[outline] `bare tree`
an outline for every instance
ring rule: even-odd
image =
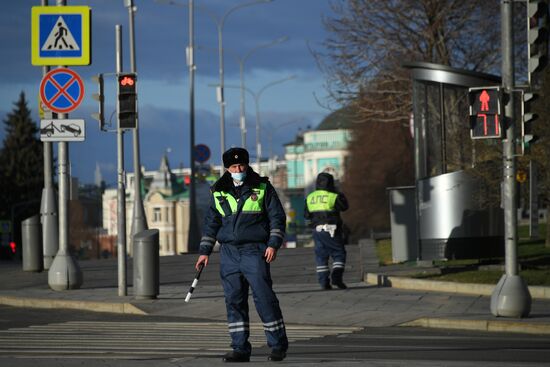
[[[357,112],[354,139],[350,147],[351,154],[345,186],[353,204],[355,197],[361,204],[368,198],[368,207],[350,211],[348,216],[352,228],[378,227],[387,222],[387,196],[384,192],[388,185],[413,184],[412,155],[412,140],[407,128],[412,110],[411,79],[408,71],[402,67],[404,62],[424,61],[477,71],[495,72],[500,64],[500,20],[499,1],[457,0],[335,0],[332,4],[334,15],[324,21],[330,36],[324,43],[326,50],[325,54],[317,53],[319,64],[326,74],[328,90],[332,99],[340,104],[353,107]],[[456,127],[454,135],[450,137],[450,164],[457,169],[463,168],[472,161],[472,152],[464,149],[464,140],[468,138],[467,128]]]
[[[331,3],[335,16],[325,20],[325,24],[331,35],[325,42],[327,52],[321,63],[327,73],[330,91],[336,100],[353,100],[368,91],[379,94],[401,96],[411,88],[407,88],[410,79],[406,71],[401,68],[404,61],[426,61],[466,69],[492,72],[499,66],[500,30],[499,15],[499,1],[457,0],[389,0],[385,1],[365,0],[339,0]],[[384,115],[392,115],[391,110],[389,114],[384,109]]]

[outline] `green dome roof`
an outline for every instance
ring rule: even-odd
[[[347,129],[351,129],[352,125],[358,121],[357,113],[357,109],[354,107],[347,106],[332,112],[327,116],[323,120],[319,125],[316,130],[326,130]]]

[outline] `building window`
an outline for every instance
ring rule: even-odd
[[[165,245],[164,236],[159,236],[159,252],[161,253],[165,253]]]
[[[161,208],[157,207],[153,208],[153,222],[161,222],[162,215],[161,214]]]

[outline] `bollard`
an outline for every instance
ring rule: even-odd
[[[139,232],[134,235],[133,258],[133,281],[134,297],[137,299],[155,299],[159,293],[159,232],[156,228]]]
[[[22,231],[22,263],[23,271],[40,272],[43,270],[43,255],[41,233],[41,226],[39,216],[35,215],[24,220],[21,225]]]

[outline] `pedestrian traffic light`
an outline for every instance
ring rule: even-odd
[[[530,148],[530,146],[538,140],[538,136],[533,134],[533,123],[538,119],[538,115],[532,112],[533,110],[533,102],[538,98],[537,94],[530,92],[525,92],[522,96],[522,131],[521,129],[522,137],[522,147],[524,151]]]
[[[548,59],[548,0],[529,0],[527,3],[528,51],[528,76],[529,84],[532,84],[532,74],[540,71],[547,65]]]
[[[100,130],[105,130],[104,125],[105,127],[104,104],[104,81],[103,74],[97,74],[99,75],[92,76],[92,80],[98,84],[98,93],[94,93],[91,97],[99,102],[99,109],[98,113],[93,113],[92,116],[95,119],[99,121]]]
[[[117,89],[118,101],[117,108],[119,124],[119,129],[129,129],[136,128],[137,112],[137,100],[136,85],[137,77],[135,73],[119,73],[117,76]]]
[[[501,96],[500,87],[496,87],[469,88],[470,121],[471,139],[497,138],[501,138],[501,132],[500,118],[501,108]]]

